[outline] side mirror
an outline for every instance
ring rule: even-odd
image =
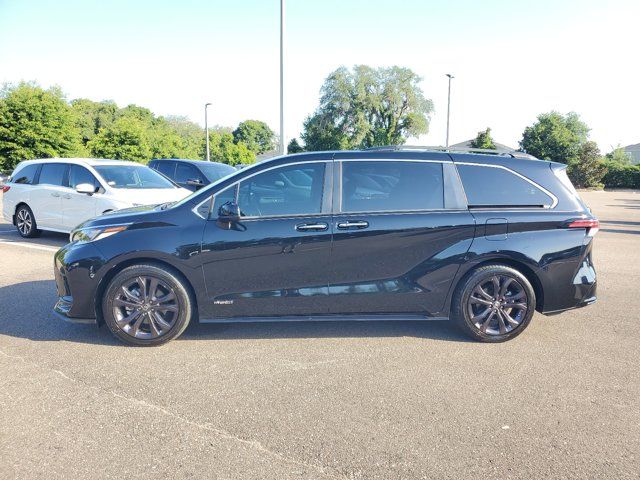
[[[87,183],[83,183],[76,185],[76,189],[75,187],[76,192],[83,194],[92,195],[94,194],[96,190],[94,186],[94,185]]]
[[[240,220],[241,213],[238,205],[234,202],[229,201],[220,206],[218,213],[219,219],[226,221],[232,222],[236,222]]]

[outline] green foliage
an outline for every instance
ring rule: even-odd
[[[247,120],[240,123],[233,133],[234,142],[238,144],[242,143],[250,150],[257,155],[273,150],[277,147],[275,140],[276,136],[266,123],[258,120]]]
[[[304,151],[304,148],[301,146],[296,138],[293,138],[289,143],[287,147],[287,152],[288,154],[292,154],[299,153]]]
[[[224,163],[234,166],[240,164],[251,164],[256,162],[256,154],[248,148],[244,143],[234,143],[234,138],[232,133],[221,131],[209,131],[210,147],[210,159],[213,161]]]
[[[133,116],[122,116],[106,128],[101,130],[92,140],[88,142],[87,147],[92,155],[101,158],[119,159],[130,160],[145,163],[152,158],[152,150],[148,133],[143,121]]]
[[[622,147],[618,147],[606,154],[606,159],[612,162],[618,163],[622,165],[631,165],[631,155],[626,152]]]
[[[408,68],[395,67],[375,69],[364,65],[358,65],[351,71],[345,67],[341,67],[329,75],[322,86],[320,104],[315,113],[306,119],[301,137],[308,151],[342,149],[351,149],[393,144],[402,144],[409,138],[428,132],[429,116],[434,109],[431,100],[425,98],[419,84],[421,78]]]
[[[496,146],[491,136],[491,130],[488,126],[485,131],[480,131],[475,139],[471,141],[471,147],[477,149],[496,149]]]
[[[0,92],[0,167],[9,170],[14,168],[16,164],[25,159],[61,157],[67,157],[80,154],[82,150],[79,132],[75,125],[75,115],[59,88],[52,88],[45,90],[31,83],[21,83],[15,86],[6,84]]]
[[[603,178],[607,172],[606,166],[602,163],[600,153],[596,143],[592,141],[587,141],[581,147],[577,157],[571,160],[568,166],[567,172],[573,184],[578,188],[603,188],[602,182]]]
[[[171,116],[164,117],[164,121],[168,124],[169,128],[179,136],[181,140],[181,153],[174,158],[199,159],[205,158],[205,137],[203,129],[196,123],[189,120],[185,117]],[[169,158],[167,157],[159,157],[162,158]]]
[[[601,163],[607,168],[607,172],[603,179],[605,186],[609,188],[621,188],[640,189],[640,165],[623,164],[618,161],[610,160],[606,160]]]
[[[115,121],[118,111],[117,105],[112,101],[95,102],[88,99],[76,99],[71,102],[71,106],[76,116],[76,125],[80,132],[84,146],[97,135],[101,129],[108,127]]]
[[[539,115],[536,123],[525,129],[520,145],[522,150],[541,159],[551,160],[568,164],[579,156],[582,145],[587,141],[589,129],[576,113],[571,112],[566,115],[554,111]]]

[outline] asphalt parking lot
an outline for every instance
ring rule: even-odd
[[[551,318],[537,314],[527,332],[509,343],[490,345],[469,342],[444,322],[194,325],[179,339],[159,348],[130,348],[115,341],[105,328],[66,324],[49,314],[56,297],[51,263],[54,250],[66,242],[67,235],[47,234],[36,240],[21,240],[11,225],[0,222],[0,478],[131,478],[294,479],[524,478],[637,478],[640,474],[640,328],[640,192],[587,192],[582,195],[602,221],[596,240],[595,262],[599,277],[598,304]]]

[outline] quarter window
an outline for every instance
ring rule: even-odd
[[[436,209],[444,209],[444,197],[442,164],[429,162],[387,161],[344,161],[342,167],[342,212],[408,211]]]
[[[176,171],[175,180],[177,183],[181,183],[183,184],[190,180],[199,181],[201,183],[205,183],[204,179],[198,170],[194,167],[190,165],[186,164],[178,163]]]
[[[174,178],[175,174],[175,163],[167,161],[159,161],[154,163],[153,167],[161,173],[172,179]]]
[[[240,182],[238,198],[238,203],[243,216],[271,216],[317,214],[321,212],[325,167],[325,163],[310,163],[286,166],[266,171]]]
[[[469,207],[543,207],[553,205],[553,199],[539,188],[533,184],[509,171],[502,168],[468,165],[459,165],[457,166],[467,197]]]
[[[27,165],[19,169],[13,176],[13,183],[20,184],[33,184],[38,168],[38,164],[30,164],[32,165]]]
[[[62,186],[64,182],[64,178],[67,167],[66,164],[55,163],[43,164],[40,174],[38,182],[40,184],[52,185],[57,186]]]

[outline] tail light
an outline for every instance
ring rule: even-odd
[[[593,219],[581,219],[575,220],[568,224],[568,228],[583,228],[587,230],[587,235],[592,237],[598,232],[599,228],[599,220],[591,218]]]
[[[9,185],[5,185],[3,186],[2,187],[2,192],[5,193],[10,190],[11,187]]]

